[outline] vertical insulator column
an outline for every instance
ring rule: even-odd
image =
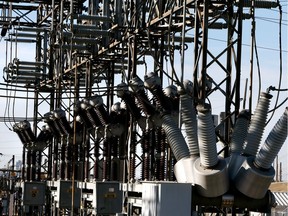
[[[99,180],[99,166],[100,158],[99,160],[100,154],[99,150],[100,144],[100,138],[97,137],[95,140],[94,145],[94,156],[95,160],[94,161],[94,165],[93,174],[94,180]],[[97,133],[97,128],[96,130],[96,135]]]
[[[108,160],[109,154],[109,142],[107,138],[105,138],[103,142],[103,171],[102,176],[103,180],[108,180],[109,178],[109,166],[108,168],[109,162],[109,158]]]
[[[252,116],[250,125],[248,131],[246,142],[243,150],[243,154],[249,156],[255,156],[258,151],[258,150],[260,143],[264,130],[268,112],[271,97],[273,96],[269,94],[262,92],[259,99],[254,115]]]
[[[165,174],[167,170],[166,168],[165,170],[166,166],[166,159],[167,161],[166,156],[166,136],[165,132],[161,126],[160,133],[161,134],[160,141],[160,153],[161,151],[160,160],[160,168],[159,166],[160,171],[160,175],[159,180],[164,180],[165,178]]]
[[[131,137],[130,149],[129,158],[129,180],[134,180],[135,178],[136,161],[136,147],[137,139],[136,141],[137,132],[133,131],[132,130]]]
[[[26,153],[25,145],[24,147],[23,145],[22,152],[22,158],[21,173],[21,179],[26,180],[27,180],[25,176],[25,173],[27,176],[26,168],[25,170],[26,166],[26,162],[27,158],[25,153]]]
[[[37,156],[37,163],[36,161],[37,167],[36,166],[37,170],[36,173],[37,173],[37,177],[36,181],[40,181],[41,179],[41,168],[42,156],[41,152],[42,153],[41,151],[38,151],[36,152]]]
[[[32,150],[30,149],[28,149],[27,152],[26,168],[26,180],[29,181],[31,180],[31,154]]]
[[[85,141],[84,139],[85,145],[85,168],[84,181],[86,181],[90,179],[90,152],[91,144],[89,138],[89,134],[87,133],[85,133]]]
[[[58,165],[59,167],[58,160],[59,156],[58,153],[59,155],[58,144],[59,138],[56,138],[53,144],[53,162],[52,166],[53,172],[52,176],[53,180],[57,180],[58,174]]]
[[[142,180],[150,180],[150,151],[149,134],[149,130],[146,129],[143,133],[142,140],[143,157],[142,168]]]
[[[111,138],[111,176],[110,174],[111,178],[110,179],[115,181],[118,180],[119,182],[119,177],[120,175],[119,170],[120,172],[119,165],[119,156],[118,158],[119,153],[118,149],[119,145],[119,138],[114,136],[112,137]]]
[[[157,132],[156,152],[156,170],[155,172],[156,180],[160,180],[160,181],[164,180],[165,176],[164,177],[165,169],[165,134],[161,127],[159,127],[156,132]]]
[[[66,164],[66,150],[67,146],[66,143],[63,142],[61,146],[60,161],[60,174],[59,178],[63,180],[64,178],[65,180]]]
[[[36,150],[32,149],[31,156],[31,172],[30,176],[31,175],[30,179],[31,181],[35,181],[36,179]]]
[[[76,180],[77,178],[77,163],[78,159],[76,155],[75,156],[75,152],[77,152],[77,149],[75,149],[79,147],[73,146],[75,145],[69,142],[66,146],[66,159],[65,157],[66,165],[65,174],[65,178],[69,180],[71,179],[71,175],[73,167],[72,161],[72,157],[76,157],[73,160],[73,162],[75,167],[74,174]],[[73,156],[73,152],[74,150],[74,154]]]

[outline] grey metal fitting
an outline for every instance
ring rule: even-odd
[[[152,72],[148,73],[148,74],[144,76],[144,84],[146,88],[150,89],[154,89],[156,87],[161,85],[161,80],[159,76],[155,73],[153,72]]]
[[[193,168],[195,160],[199,157],[192,157],[192,156],[188,158],[183,158],[176,163],[174,167],[174,172],[176,179],[178,183],[190,183],[194,184],[194,179]]]
[[[238,170],[237,174],[235,176],[234,180],[235,186],[240,192],[249,197],[256,199],[260,199],[264,197],[274,177],[275,173],[274,167],[270,167],[270,169],[261,169],[255,166],[254,161],[254,157],[249,157],[244,160],[244,161],[242,165]]]
[[[220,196],[224,194],[228,191],[229,187],[229,180],[226,161],[220,157],[217,164],[212,168],[208,168],[201,166],[200,159],[199,157],[194,163],[193,170],[194,175],[195,187],[198,193],[203,196],[206,197],[216,197]]]

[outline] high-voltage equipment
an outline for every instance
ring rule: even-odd
[[[20,1],[8,0],[1,3],[1,36],[7,47],[7,63],[3,71],[3,77],[6,84],[25,94],[21,98],[34,105],[28,111],[33,115],[32,119],[27,118],[15,121],[12,130],[18,135],[23,146],[22,167],[21,174],[9,194],[13,215],[102,215],[185,216],[204,213],[243,214],[252,211],[270,213],[276,202],[268,188],[276,174],[272,164],[287,136],[287,121],[288,109],[283,108],[283,114],[263,144],[261,140],[266,126],[273,87],[261,92],[255,110],[252,110],[252,92],[250,92],[248,108],[240,106],[243,92],[241,80],[242,26],[245,19],[254,20],[254,10],[259,7],[264,8],[280,7],[279,2],[256,0],[252,1],[172,0],[159,1],[123,0],[53,0]],[[217,31],[224,33],[226,40],[221,50],[213,48],[209,36]],[[17,55],[17,49],[27,44],[34,49],[31,61]],[[214,103],[220,103],[223,108],[221,119],[212,114]],[[246,14],[242,8],[250,8],[250,13]],[[219,150],[218,142],[224,144]],[[248,88],[253,89],[253,81]]]

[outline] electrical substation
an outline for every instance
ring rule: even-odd
[[[30,107],[17,107],[30,114],[11,119],[11,129],[23,147],[22,154],[22,168],[17,170],[12,166],[13,177],[2,183],[2,200],[6,199],[5,215],[34,215],[57,216],[67,215],[164,216],[185,216],[210,214],[221,215],[247,215],[251,212],[270,214],[277,202],[269,187],[277,173],[272,165],[287,137],[287,107],[280,105],[276,107],[283,113],[267,137],[262,138],[268,118],[271,99],[281,91],[275,87],[263,86],[257,98],[253,96],[253,73],[244,87],[242,73],[242,43],[244,22],[252,23],[250,32],[252,47],[254,42],[255,20],[254,12],[260,8],[278,9],[282,7],[278,1],[270,0],[146,0],[5,0],[0,3],[1,42],[6,44],[6,65],[3,69],[3,82],[7,92],[18,92],[7,95],[15,100],[25,101]],[[29,59],[16,54],[23,44],[35,55]],[[215,34],[221,34],[224,41],[221,47],[214,48],[211,37]],[[212,113],[215,105],[224,107],[221,113]],[[257,104],[255,110],[251,103]]]

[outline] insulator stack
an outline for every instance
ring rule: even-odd
[[[82,101],[78,101],[75,108],[76,113],[79,115],[88,129],[94,128],[100,126],[101,126],[101,122],[98,117],[94,108],[89,104],[89,100],[87,99],[83,99]]]
[[[97,137],[94,143],[94,157],[95,159],[94,164],[94,168],[93,172],[94,178],[95,180],[99,180],[99,172],[100,174],[99,166],[100,158],[99,160],[100,154],[100,139],[98,138]]]
[[[147,116],[152,116],[155,112],[155,107],[151,105],[150,100],[148,97],[147,93],[145,91],[144,87],[144,83],[139,77],[135,77],[129,81],[129,84],[131,88],[135,94],[136,99],[137,97],[137,102],[138,106],[142,109]]]
[[[157,156],[156,161],[157,159],[157,165],[156,174],[157,180],[164,180],[165,178],[164,173],[165,175],[165,143],[166,139],[165,137],[165,133],[161,127],[159,128],[157,128],[157,153],[156,151]]]
[[[45,121],[49,126],[54,135],[59,137],[62,136],[66,136],[72,133],[73,132],[71,127],[69,123],[66,118],[65,111],[64,111],[59,108],[45,114],[44,115],[44,119]]]
[[[105,138],[103,144],[103,180],[110,180],[110,176],[111,160],[111,144],[110,139],[112,138],[108,137],[110,138]]]
[[[147,130],[143,132],[142,146],[143,152],[143,159],[142,176],[142,180],[150,180],[150,151],[149,134],[149,130]]]
[[[119,179],[119,165],[118,148],[120,144],[119,142],[119,138],[114,136],[110,138],[111,146],[111,181]]]
[[[137,138],[137,132],[133,131],[131,135],[130,151],[129,162],[129,166],[130,164],[129,169],[129,180],[134,180],[135,178],[136,162],[136,145],[137,141],[136,136]]]
[[[149,140],[150,146],[149,150],[150,160],[149,168],[150,172],[150,180],[153,179],[155,179],[156,175],[156,165],[157,157],[156,159],[157,154],[156,145],[156,132],[154,128],[150,128],[152,129],[149,129]]]
[[[66,144],[63,143],[61,146],[60,161],[61,159],[60,164],[60,179],[65,179],[65,175],[66,163]]]
[[[106,125],[110,123],[110,119],[109,114],[104,106],[102,97],[98,95],[93,95],[89,100],[89,104],[93,107],[94,107],[98,117],[102,124],[102,125]]]
[[[26,120],[20,122],[15,124],[13,127],[13,131],[16,132],[21,141],[24,146],[27,145],[32,144],[36,139],[36,137],[32,131],[30,123]]]
[[[255,110],[254,115],[252,115],[251,122],[248,131],[246,142],[243,151],[243,155],[254,156],[255,156],[258,151],[258,150],[264,130],[266,122],[269,106],[272,95],[262,92]]]
[[[66,169],[65,178],[67,179],[71,179],[72,165],[72,157],[74,156],[76,155],[74,155],[72,156],[73,152],[73,149],[74,145],[70,143],[68,143],[66,153]],[[78,162],[77,164],[77,158],[73,160],[76,160],[74,161],[77,166]],[[75,170],[77,170],[76,168]]]

